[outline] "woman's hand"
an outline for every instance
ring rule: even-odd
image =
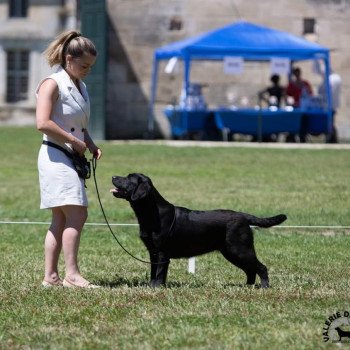
[[[102,154],[102,150],[100,148],[96,147],[96,149],[92,152],[90,152],[94,155],[92,156],[97,160],[99,160],[101,158]]]
[[[90,152],[96,160],[99,160],[101,158],[102,154],[102,150],[96,146],[92,139],[91,138],[87,130],[85,128],[84,135],[84,140],[85,140]]]
[[[77,138],[74,138],[74,139],[71,143],[74,150],[75,151],[80,155],[84,155],[85,151],[86,151],[87,147],[86,143],[82,141]]]
[[[102,150],[99,148],[93,143],[89,146],[89,150],[90,152],[96,160],[99,160],[101,158],[102,154]]]

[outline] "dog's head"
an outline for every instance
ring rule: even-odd
[[[131,202],[135,202],[148,196],[151,191],[152,187],[152,183],[150,179],[146,176],[142,174],[136,173],[132,173],[125,177],[117,176],[112,176],[112,182],[115,187],[111,191],[115,197],[124,199]]]

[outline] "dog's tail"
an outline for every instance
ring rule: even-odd
[[[281,224],[283,222],[287,219],[287,216],[283,214],[271,217],[263,218],[256,217],[252,215],[246,214],[245,215],[246,219],[248,219],[250,225],[255,226],[261,227],[265,228]]]

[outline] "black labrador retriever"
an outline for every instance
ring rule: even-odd
[[[269,287],[269,281],[267,269],[257,258],[254,247],[253,234],[250,225],[262,227],[269,227],[280,224],[288,218],[283,214],[267,218],[260,218],[241,212],[237,212],[230,210],[221,210],[199,211],[175,206],[167,201],[161,196],[147,176],[133,172],[126,177],[112,176],[112,182],[115,187],[111,191],[115,197],[127,200],[134,211],[140,227],[140,237],[149,251],[151,263],[151,287],[165,285],[170,258],[183,258],[196,256],[217,250],[221,252],[226,259],[241,269],[247,274],[247,285],[254,285],[257,273],[260,278],[263,289]]]

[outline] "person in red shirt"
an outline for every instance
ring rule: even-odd
[[[302,79],[302,73],[300,67],[296,67],[292,70],[292,74],[294,78],[290,80],[286,90],[287,99],[286,97],[287,103],[288,103],[290,97],[294,100],[289,103],[295,108],[300,107],[302,97],[306,96],[313,95],[311,84],[306,80]],[[305,123],[305,119],[303,116],[302,120],[299,135],[299,139],[302,143],[306,142]],[[296,142],[296,136],[298,135],[292,134],[288,134],[286,140],[288,142]]]
[[[299,67],[295,67],[292,72],[294,79],[290,80],[286,90],[286,95],[292,97],[294,101],[293,103],[293,107],[299,107],[302,94],[310,95],[314,95],[313,94],[312,88],[310,84],[307,80],[302,79],[302,73],[300,68]]]

